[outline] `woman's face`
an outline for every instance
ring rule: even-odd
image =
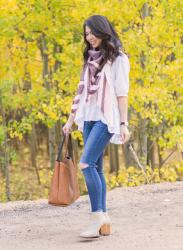
[[[102,41],[102,39],[98,38],[92,34],[92,33],[89,27],[87,26],[85,26],[85,33],[86,39],[90,44],[93,48],[95,48],[99,47]]]

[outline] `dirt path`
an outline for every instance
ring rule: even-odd
[[[5,250],[21,250],[25,249],[42,250],[88,250],[92,249],[99,250],[107,249],[118,250],[183,250],[183,182],[178,182],[174,183],[164,183],[140,186],[138,187],[118,188],[108,191],[108,211],[112,221],[112,234],[109,236],[104,236],[89,241],[84,240],[78,236],[88,223],[89,217],[89,195],[80,197],[75,203],[67,207],[56,207],[47,204],[47,200],[27,201],[10,202],[5,204],[0,204],[0,249]]]

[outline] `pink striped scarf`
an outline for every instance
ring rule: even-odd
[[[71,109],[71,113],[73,114],[77,111],[80,100],[80,97],[83,91],[85,86],[84,81],[84,76],[87,65],[88,66],[89,76],[89,78],[87,84],[87,95],[86,102],[90,101],[89,100],[89,97],[94,94],[97,94],[99,87],[100,72],[99,71],[96,75],[96,72],[102,61],[103,57],[100,50],[99,51],[93,50],[88,50],[89,56],[87,63],[83,69],[81,74],[80,81],[78,87],[77,94],[74,99],[72,105]]]

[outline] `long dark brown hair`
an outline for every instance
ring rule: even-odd
[[[123,51],[123,47],[118,35],[112,25],[106,17],[102,15],[94,15],[87,18],[84,22],[83,27],[84,45],[86,45],[83,51],[83,53],[84,65],[85,65],[89,56],[88,51],[91,47],[90,43],[86,40],[85,29],[86,25],[87,26],[91,29],[92,34],[98,38],[102,39],[101,45],[96,49],[99,49],[101,52],[103,56],[103,61],[100,66],[98,71],[100,71],[103,67],[105,63],[109,60],[112,62],[114,61],[116,57],[120,54],[119,50]]]

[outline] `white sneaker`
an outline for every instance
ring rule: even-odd
[[[98,237],[100,236],[101,228],[105,223],[106,221],[106,219],[103,213],[103,211],[98,211],[94,212],[91,212],[90,217],[90,223],[88,227],[85,231],[80,234],[80,237],[89,238],[94,237]]]

